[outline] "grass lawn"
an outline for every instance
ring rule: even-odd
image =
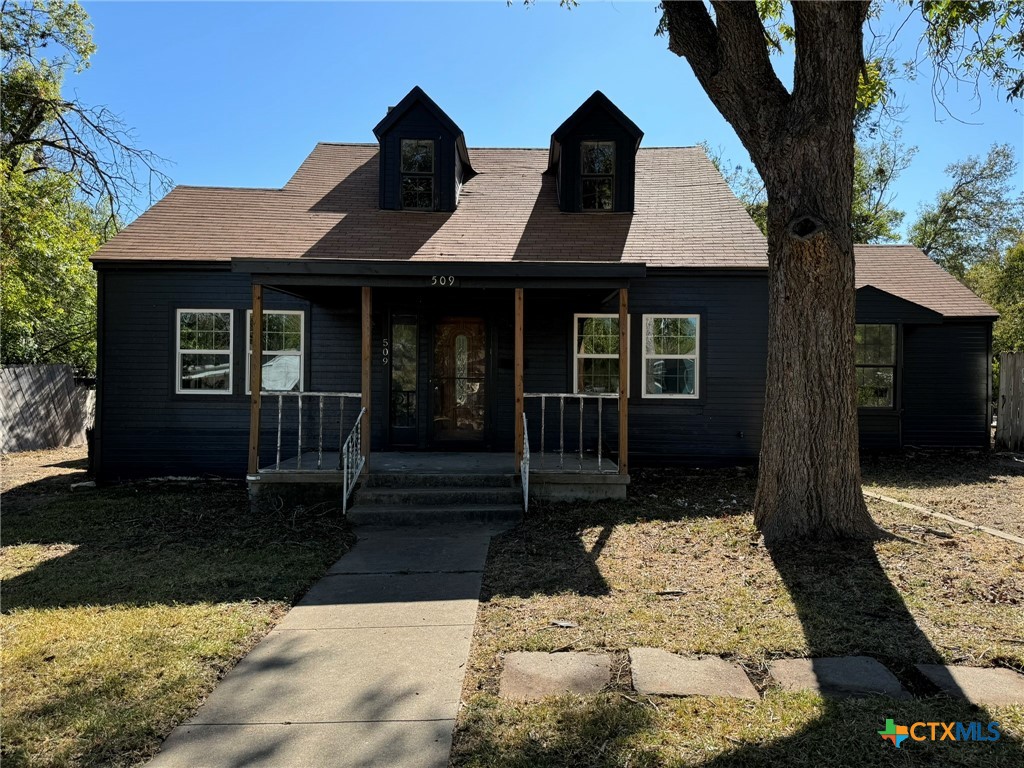
[[[152,754],[172,727],[192,714],[223,674],[274,625],[292,603],[349,547],[352,537],[336,516],[313,510],[295,516],[251,514],[243,485],[223,482],[141,483],[107,488],[70,490],[70,482],[84,480],[84,449],[3,456],[2,537],[0,576],[3,580],[0,650],[2,672],[3,761],[5,766],[134,766]]]
[[[588,506],[561,504],[532,509],[529,521],[495,539],[491,545],[452,759],[453,766],[540,768],[563,766],[870,766],[905,765],[1024,766],[1024,706],[981,709],[939,695],[912,665],[939,662],[1024,669],[1024,551],[1018,544],[963,529],[951,532],[904,509],[879,502],[869,505],[875,518],[894,537],[871,545],[815,545],[769,551],[760,544],[750,513],[755,481],[739,470],[635,474],[629,501]],[[713,654],[742,663],[765,695],[758,703],[726,699],[643,697],[630,691],[625,650],[632,646],[651,646],[685,654]],[[532,704],[509,703],[496,697],[503,655],[514,650],[596,650],[614,653],[620,672],[611,688],[597,697],[559,697]],[[890,668],[916,697],[909,702],[880,699],[829,701],[809,693],[788,693],[767,684],[766,665],[774,658],[855,654],[873,656]],[[887,717],[907,725],[917,721],[1000,721],[1004,736],[998,743],[913,743],[897,752],[877,735]],[[578,628],[554,628],[555,620],[572,621]]]

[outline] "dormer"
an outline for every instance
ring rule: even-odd
[[[417,85],[395,106],[389,109],[387,114],[374,129],[380,148],[379,171],[379,204],[382,209],[424,211],[454,211],[457,205],[462,184],[474,175],[462,131],[446,113]]]
[[[596,91],[552,134],[547,172],[555,175],[559,208],[565,212],[632,212],[634,207],[636,154],[644,133],[600,91]]]

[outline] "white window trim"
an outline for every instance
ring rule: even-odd
[[[686,399],[691,400],[700,398],[700,356],[701,318],[699,314],[675,314],[654,313],[642,315],[642,336],[641,340],[642,374],[642,399]],[[687,319],[692,319],[696,321],[696,330],[695,349],[692,354],[664,354],[656,353],[648,354],[646,340],[647,324],[648,318]],[[694,359],[694,394],[685,394],[677,393],[661,394],[647,393],[647,364],[648,359]]]
[[[234,336],[234,310],[222,308],[178,308],[175,314],[175,393],[181,395],[208,395],[221,396],[233,394]],[[229,318],[229,346],[227,350],[205,350],[181,349],[181,317],[182,313],[210,313],[227,314]],[[211,354],[222,355],[226,353],[229,357],[228,380],[228,389],[222,390],[181,389],[182,368],[181,363],[183,353],[194,354]]]
[[[619,313],[575,313],[573,317],[573,373],[572,394],[591,394],[579,392],[578,363],[580,358],[605,359],[619,359],[619,353],[578,353],[579,345],[578,336],[579,326],[578,319],[583,318],[602,318],[619,319]],[[628,343],[631,326],[631,318],[627,313],[627,357],[626,361],[627,371],[627,397],[630,389],[630,372]]]
[[[305,310],[289,310],[263,309],[264,316],[269,314],[282,315],[298,315],[300,319],[300,348],[299,352],[267,350],[275,354],[299,357],[299,392],[305,391],[304,381],[305,369]],[[251,394],[251,365],[252,353],[251,325],[252,309],[246,309],[246,347],[245,394]]]

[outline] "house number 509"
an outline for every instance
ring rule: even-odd
[[[389,344],[389,340],[386,338],[383,339],[382,354],[382,362],[385,366],[389,364],[390,353]]]
[[[454,276],[447,275],[434,275],[431,279],[431,285],[434,286],[446,287],[453,286],[455,280]]]

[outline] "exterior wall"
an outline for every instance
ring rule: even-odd
[[[167,269],[102,270],[100,282],[100,371],[96,450],[101,480],[168,475],[244,476],[249,428],[249,396],[245,394],[245,311],[251,304],[250,276],[222,271]],[[755,461],[759,450],[766,370],[767,283],[763,273],[650,270],[647,278],[632,281],[630,292],[631,340],[630,465],[681,464]],[[902,414],[861,414],[862,445],[868,449],[904,446],[984,446],[988,439],[988,367],[991,327],[990,321],[903,325],[900,382]],[[388,446],[388,370],[380,356],[391,310],[422,312],[419,353],[420,445],[428,447],[429,426],[430,317],[442,314],[485,314],[490,334],[488,435],[481,450],[512,451],[514,426],[512,289],[374,290],[371,438],[375,451]],[[360,297],[358,288],[316,287],[304,299],[266,289],[265,307],[305,310],[305,388],[309,391],[360,391]],[[617,292],[609,290],[526,289],[525,298],[525,392],[572,392],[574,313],[617,312]],[[233,394],[175,394],[175,310],[181,308],[234,309]],[[699,399],[649,399],[642,396],[642,314],[694,313],[700,315]],[[264,466],[273,460],[277,404],[265,403],[261,452]],[[614,402],[604,409],[603,445],[615,448],[618,418]],[[578,409],[572,401],[566,406],[566,450],[577,449]],[[557,400],[548,405],[545,441],[549,453],[558,446]],[[540,446],[539,402],[526,401],[532,451]],[[596,448],[596,407],[590,403],[585,414],[585,448]],[[282,432],[285,458],[298,443],[293,419],[286,415]],[[304,414],[305,446],[315,445],[315,401]],[[859,319],[886,321],[867,304],[858,307]],[[339,432],[325,430],[325,450],[335,450]],[[354,417],[359,407],[352,403],[346,419]]]
[[[98,420],[98,471],[101,479],[110,480],[142,476],[195,475],[243,476],[246,467],[250,397],[245,393],[245,310],[251,307],[250,277],[220,271],[144,270],[103,271]],[[305,383],[308,390],[359,391],[358,290],[336,289],[337,310],[268,290],[264,292],[266,309],[306,309]],[[178,308],[234,309],[233,394],[208,394],[175,394],[175,313]],[[263,461],[272,459],[274,434],[269,419],[264,419]],[[294,438],[294,430],[284,432],[283,439]]]

